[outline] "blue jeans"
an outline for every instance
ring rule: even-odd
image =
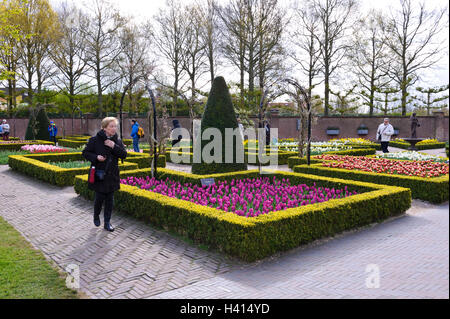
[[[140,152],[139,145],[139,138],[133,138],[133,144],[134,152],[138,152],[138,153]]]

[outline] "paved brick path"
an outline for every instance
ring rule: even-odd
[[[70,263],[81,265],[81,290],[91,298],[365,298],[424,298],[449,298],[449,204],[437,206],[415,201],[412,209],[404,216],[367,229],[341,235],[332,240],[325,240],[252,264],[245,264],[218,254],[202,250],[122,214],[115,213],[113,219],[117,232],[109,233],[92,225],[92,203],[78,197],[70,187],[62,189],[40,182],[11,171],[5,166],[0,166],[0,214],[48,257],[54,261],[63,269]],[[378,265],[380,273],[380,287],[376,289],[366,289],[366,267],[369,263]]]

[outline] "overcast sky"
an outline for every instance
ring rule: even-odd
[[[142,22],[152,18],[152,16],[158,12],[159,8],[164,8],[166,0],[108,0],[117,6],[124,15],[134,16],[137,22]],[[447,47],[440,62],[433,68],[421,73],[422,82],[417,85],[430,86],[444,85],[449,83],[449,60],[448,47],[449,35],[448,28],[446,34],[442,35],[441,40],[447,43]],[[401,5],[399,0],[359,0],[361,13],[368,12],[370,8],[380,9],[388,13],[392,6],[397,8]],[[429,10],[435,8],[441,8],[447,5],[448,0],[426,0],[426,8]],[[75,0],[69,0],[68,2],[72,1],[79,6],[85,5],[91,1]],[[283,6],[288,6],[293,0],[279,0]],[[49,0],[53,4],[57,4],[65,0]],[[183,0],[184,3],[193,2],[196,0]],[[233,80],[237,81],[239,77],[237,74],[236,77],[232,76]],[[412,0],[418,2],[418,0]],[[448,20],[448,16],[445,18]]]

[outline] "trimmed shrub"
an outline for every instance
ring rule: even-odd
[[[49,164],[47,162],[66,162],[83,160],[82,153],[64,153],[62,154],[43,154],[17,155],[9,156],[8,164],[11,169],[18,171],[24,174],[57,186],[69,186],[73,185],[74,177],[81,174],[87,174],[89,170],[89,165],[84,168],[79,168],[67,169]],[[119,161],[119,170],[132,170],[138,168],[138,164],[125,162],[122,165]]]
[[[147,154],[131,152],[128,152],[127,155],[126,161],[132,163],[136,163],[140,169],[146,168],[150,168],[151,166],[151,159],[154,157]],[[163,154],[158,157],[157,167],[165,168],[166,166],[166,158]]]
[[[86,145],[88,141],[86,140],[77,140],[63,139],[59,139],[58,142],[58,146],[73,148],[78,148],[83,147]]]
[[[418,149],[416,150],[438,149],[441,148],[445,148],[446,145],[445,142],[441,142],[437,143],[417,144],[414,146]],[[396,141],[391,141],[388,146],[395,147],[404,149],[408,149],[410,146],[410,144],[408,143],[404,143]]]
[[[243,153],[243,142],[239,133],[234,139],[232,145],[226,145],[225,140],[225,131],[227,128],[238,129],[238,124],[231,97],[226,83],[223,77],[216,77],[213,82],[201,123],[201,135],[209,128],[216,128],[221,132],[222,138],[221,142],[222,150],[221,163],[213,163],[209,164],[204,162],[202,156],[202,163],[193,163],[192,172],[198,174],[207,174],[219,172],[226,172],[247,170],[247,164],[243,163],[237,163],[237,156],[236,151],[238,146]],[[225,163],[226,153],[233,152],[233,163]],[[211,141],[201,140],[201,149],[198,151],[203,151],[204,147]]]
[[[235,214],[173,198],[127,185],[121,185],[121,189],[115,194],[115,205],[118,209],[153,225],[189,238],[195,242],[204,244],[230,255],[251,262],[271,255],[278,252],[294,248],[320,238],[332,236],[341,232],[373,223],[404,213],[411,206],[411,195],[408,189],[294,173],[282,172],[273,172],[278,179],[288,178],[292,184],[314,184],[324,187],[341,187],[346,186],[350,189],[356,189],[361,193],[346,198],[289,209],[251,218],[242,217]],[[201,178],[213,177],[218,180],[259,177],[257,170],[242,172],[202,176],[161,169],[162,176],[189,182],[199,182]],[[87,188],[87,176],[76,176],[74,188],[77,193],[92,200],[95,194]],[[121,177],[132,176],[149,176],[149,169],[133,171],[121,172]]]
[[[396,186],[408,188],[411,190],[412,198],[416,199],[420,199],[434,203],[441,203],[449,200],[449,176],[447,175],[435,178],[426,178],[379,173],[324,167],[320,164],[315,164],[310,166],[305,165],[295,166],[293,171],[300,173],[322,176],[326,176],[332,178],[339,178],[357,181],[361,181],[385,185]]]

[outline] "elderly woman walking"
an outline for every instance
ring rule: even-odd
[[[100,227],[100,214],[104,203],[105,204],[104,215],[104,229],[113,232],[114,228],[111,224],[111,218],[113,207],[113,200],[114,192],[120,189],[120,179],[119,174],[118,159],[126,159],[127,153],[124,144],[118,137],[117,133],[118,121],[115,117],[108,117],[103,119],[101,125],[102,129],[98,132],[96,136],[90,138],[85,148],[82,153],[84,157],[91,162],[91,168],[95,167],[95,177],[93,181],[89,183],[88,188],[95,191],[94,214],[94,225]]]

